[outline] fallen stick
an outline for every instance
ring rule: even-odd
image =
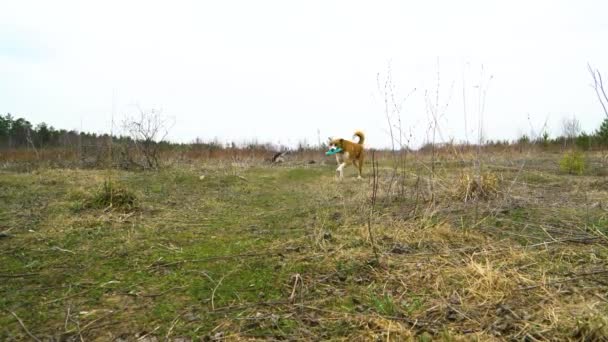
[[[29,336],[33,339],[38,342],[40,342],[40,339],[39,339],[29,331],[22,321],[14,312],[10,311],[10,312],[17,320],[21,326]]]
[[[608,270],[598,270],[600,271],[595,271],[591,272],[583,273],[578,274],[572,277],[562,279],[549,282],[542,284],[525,287],[521,287],[517,289],[519,290],[527,290],[536,288],[547,285],[550,285],[562,283],[578,279],[583,278],[587,276],[599,274],[608,273]]]

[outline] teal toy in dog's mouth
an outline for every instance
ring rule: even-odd
[[[337,153],[339,153],[343,151],[341,148],[337,147],[331,147],[326,153],[327,156],[333,155]]]

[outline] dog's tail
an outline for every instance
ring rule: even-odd
[[[355,136],[359,138],[357,143],[361,145],[363,144],[365,140],[365,136],[363,132],[359,130],[356,130],[353,136]]]

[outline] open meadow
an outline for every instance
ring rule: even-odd
[[[203,160],[169,165],[158,171],[128,171],[105,169],[3,167],[0,177],[0,340],[82,341],[299,340],[495,340],[608,340],[608,178],[600,154],[586,153],[586,169],[579,175],[560,171],[561,154],[537,152],[483,154],[483,161],[467,156],[439,158],[431,162],[426,154],[379,158],[377,173],[369,157],[361,181],[350,166],[343,181],[335,180],[335,161],[331,158],[312,164],[295,158],[277,166],[258,160],[239,161]]]
[[[257,1],[54,1],[0,1],[0,341],[71,342],[329,341],[359,342],[441,341],[608,341],[608,82],[608,1]]]

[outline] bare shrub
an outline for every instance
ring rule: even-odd
[[[138,116],[128,117],[123,121],[123,127],[132,140],[136,151],[142,158],[142,166],[147,169],[158,169],[160,166],[159,152],[161,144],[167,136],[172,125],[162,112],[154,109],[148,110],[144,110],[138,107]],[[133,162],[131,159],[129,162]]]

